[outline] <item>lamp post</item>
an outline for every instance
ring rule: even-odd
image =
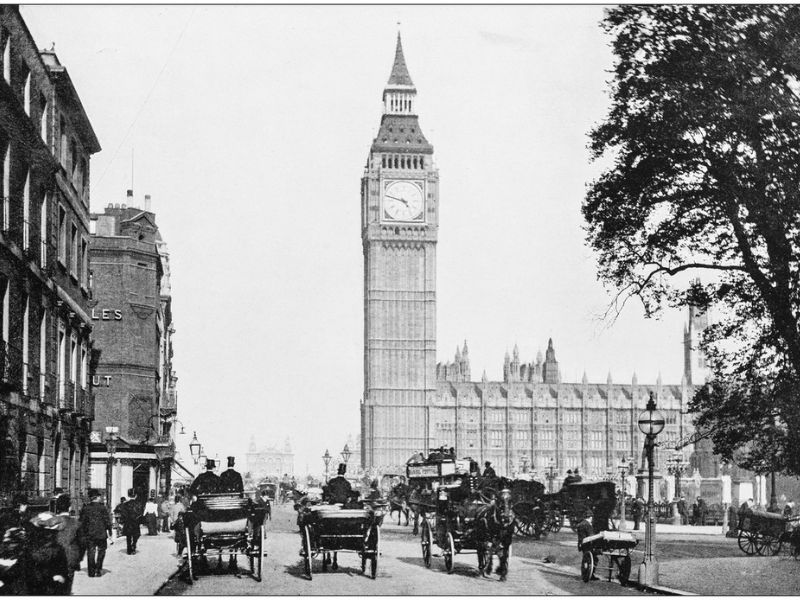
[[[329,465],[332,458],[327,448],[322,458],[324,463],[325,469],[325,482],[328,483]]]
[[[669,474],[674,476],[675,486],[675,491],[673,507],[673,525],[682,525],[682,516],[678,508],[678,503],[681,497],[681,489],[680,491],[681,478],[685,472],[688,463],[684,462],[682,453],[676,451],[673,455],[667,462],[667,470]]]
[[[665,423],[663,415],[657,410],[653,392],[651,392],[644,412],[640,414],[638,421],[638,427],[645,436],[645,441],[644,445],[648,463],[648,491],[647,518],[645,532],[645,540],[644,559],[639,568],[639,586],[651,587],[658,584],[658,564],[655,555],[655,524],[654,499],[654,465],[653,452],[657,435],[663,430]]]
[[[345,465],[347,465],[347,464],[352,453],[349,448],[348,444],[346,443],[341,453],[341,456]]]
[[[625,516],[626,502],[626,482],[625,478],[629,470],[629,465],[627,460],[624,456],[617,467],[620,477],[620,521],[618,529],[621,531],[627,530],[626,515]]]
[[[198,464],[202,451],[202,446],[197,438],[196,432],[197,431],[193,432],[193,437],[189,445],[190,453],[194,463],[196,465]]]
[[[548,481],[548,488],[550,493],[553,493],[553,482],[556,477],[556,471],[555,462],[552,456],[549,461],[548,465],[546,469],[546,477]]]
[[[110,508],[112,505],[112,473],[115,461],[114,457],[119,436],[119,428],[115,426],[107,426],[105,429],[106,435],[105,440],[108,456],[106,468],[106,501]]]

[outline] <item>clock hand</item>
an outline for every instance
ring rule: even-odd
[[[391,196],[387,194],[385,197],[388,198],[402,202],[408,206],[408,202],[404,199]]]

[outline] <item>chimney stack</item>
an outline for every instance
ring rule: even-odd
[[[151,212],[151,195],[147,194],[144,197],[144,210],[148,212]]]

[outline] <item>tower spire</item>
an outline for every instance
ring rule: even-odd
[[[387,84],[387,88],[398,86],[413,88],[414,86],[409,73],[404,56],[400,32],[398,29],[395,57],[390,77]]]

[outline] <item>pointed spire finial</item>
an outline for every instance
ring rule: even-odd
[[[632,376],[632,385],[634,385],[634,386],[638,384],[638,378],[636,373],[635,370]]]
[[[485,383],[488,381],[488,380],[485,369],[483,371],[482,378],[482,382]]]
[[[467,341],[465,338],[462,354],[465,356],[468,354],[468,350]]]
[[[588,378],[585,370],[584,369],[583,375],[581,381],[582,384],[584,385],[588,384]]]
[[[613,382],[612,376],[610,370],[609,371],[607,377],[607,385],[611,385]]]
[[[399,29],[398,30],[395,57],[390,77],[387,86],[392,86],[397,85],[413,87],[414,85],[410,77],[406,64],[403,51],[401,37]]]

